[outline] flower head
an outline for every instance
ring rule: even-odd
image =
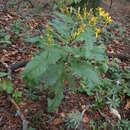
[[[101,32],[101,28],[97,28],[95,29],[96,35],[96,39],[98,36]]]

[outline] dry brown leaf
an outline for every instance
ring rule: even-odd
[[[121,120],[121,116],[119,112],[117,112],[119,111],[113,108],[110,108],[110,113],[115,116],[120,120]]]
[[[127,104],[126,104],[124,109],[126,110],[130,109],[130,98],[128,101],[127,99]]]
[[[83,123],[88,123],[89,121],[89,120],[86,114],[84,114],[83,119],[82,118]]]
[[[63,123],[64,121],[63,120],[59,118],[55,118],[53,121],[53,125],[58,125]]]
[[[66,117],[64,112],[63,112],[60,114],[62,118],[65,118]]]

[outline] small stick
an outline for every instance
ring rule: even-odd
[[[109,9],[111,9],[113,1],[114,0],[111,0],[110,4]]]
[[[17,110],[18,116],[19,114],[21,121],[22,119],[22,123],[23,129],[21,130],[27,130],[28,126],[28,122],[24,116],[16,102],[10,97],[12,96],[8,96],[9,101],[14,105]]]
[[[8,79],[11,80],[12,80],[11,74],[12,72],[10,68],[7,63],[0,61],[1,64],[7,69],[8,75]]]
[[[107,122],[113,126],[113,122],[112,124],[110,120],[109,118],[110,117],[108,117],[103,113],[99,110],[98,111],[99,113]]]
[[[14,64],[12,64],[10,68],[12,72],[21,67],[27,66],[25,65],[30,61],[26,61],[22,60],[22,61],[17,62]]]
[[[23,129],[21,130],[27,130],[28,128],[28,122],[25,118],[19,107],[16,102],[15,102],[13,98],[12,99],[10,95],[8,95],[8,100],[14,105],[17,110],[18,116],[19,114],[21,121],[22,119],[22,125]],[[3,62],[0,61],[0,64],[1,62],[3,66],[7,69],[8,73],[8,79],[12,80],[10,79],[12,79],[11,76],[11,72],[12,72],[10,68],[7,63]]]
[[[87,105],[82,112],[82,118],[84,114],[90,107],[93,107],[93,105]]]

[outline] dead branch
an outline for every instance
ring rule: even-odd
[[[120,59],[120,60],[124,60],[128,61],[130,58],[130,56],[125,54],[115,54],[107,53],[107,55],[109,58],[116,57]]]
[[[88,105],[83,109],[82,114],[82,118],[84,114],[88,109],[93,107],[93,105]]]
[[[17,62],[14,64],[12,64],[10,68],[12,72],[21,67],[27,66],[25,65],[30,61],[23,61],[25,60]]]
[[[110,4],[109,9],[111,9],[113,2],[113,0],[111,0]]]
[[[11,98],[11,96],[8,96],[8,100],[14,105],[20,118],[22,122],[22,125],[23,129],[21,130],[27,130],[28,128],[28,122],[21,111],[19,107],[14,100],[14,99]]]
[[[11,80],[12,80],[12,76],[11,75],[12,71],[11,70],[7,63],[0,61],[0,63],[4,66],[7,71],[8,75],[8,79]]]
[[[4,67],[6,70],[4,70],[8,72],[8,79],[12,80],[11,79],[11,73],[20,68],[21,67],[27,66],[25,65],[30,61],[26,61],[22,60],[24,61],[20,61],[13,64],[9,67],[7,63],[0,61],[0,62]]]
[[[111,121],[108,116],[107,116],[99,110],[98,111],[99,113],[106,121],[107,122],[110,124],[112,125],[110,126],[114,126],[112,122]]]

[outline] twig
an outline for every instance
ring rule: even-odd
[[[11,97],[12,96],[8,96],[9,101],[14,105],[17,110],[18,115],[19,115],[22,122],[23,129],[21,130],[27,130],[28,126],[28,122],[21,111],[19,107],[16,103]]]
[[[113,126],[113,124],[110,120],[108,116],[107,116],[99,110],[98,109],[99,114],[110,124]]]
[[[15,71],[15,70],[20,68],[21,67],[27,66],[26,65],[29,61],[30,60],[24,61],[25,60],[21,61],[20,61],[13,64],[9,67],[7,63],[0,61],[1,64],[5,67],[7,72],[8,72],[8,76],[10,77],[8,77],[11,81],[11,73]]]
[[[27,66],[26,65],[29,61],[28,60],[26,61],[23,60],[23,61],[16,62],[15,64],[12,64],[10,68],[12,72],[21,67]]]
[[[1,64],[7,69],[8,75],[8,79],[11,80],[12,80],[11,72],[12,74],[12,72],[10,68],[7,63],[0,61]]]
[[[120,59],[120,60],[124,60],[128,61],[130,58],[130,56],[126,54],[117,54],[107,53],[107,55],[109,58],[116,57]]]
[[[28,126],[28,122],[25,118],[19,107],[16,102],[15,102],[13,98],[12,99],[10,95],[8,95],[8,100],[16,107],[18,115],[19,115],[22,122],[22,125],[23,129],[21,130],[27,130]],[[12,79],[11,75],[12,71],[10,67],[9,67],[7,63],[0,61],[1,64],[7,69],[8,73],[8,79],[11,80]],[[21,67],[21,66],[20,65],[20,67]]]
[[[84,114],[91,106],[92,109],[93,105],[88,105],[83,109],[82,114],[82,118]]]
[[[111,0],[110,4],[109,9],[111,9],[113,2],[113,0]]]

